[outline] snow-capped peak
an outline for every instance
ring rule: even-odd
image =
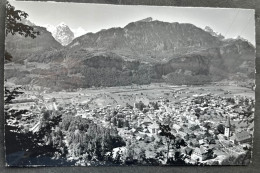
[[[78,37],[87,33],[87,31],[81,27],[79,27],[75,29],[71,29],[74,34],[75,38]]]
[[[54,38],[64,46],[69,45],[67,44],[71,43],[74,38],[74,34],[68,26],[63,22],[62,22],[56,26],[50,25],[46,25],[46,29],[50,32],[51,32]]]
[[[55,26],[49,24],[44,26],[47,30],[48,31],[52,33],[52,31],[53,33],[56,28]]]
[[[60,22],[62,23],[58,24],[58,26],[67,26],[64,22]]]
[[[71,28],[63,22],[62,22],[57,25],[56,26],[48,24],[43,26],[50,32],[51,32],[54,38],[63,45],[66,45],[70,43],[74,38],[78,37],[87,33],[87,31],[81,27],[75,28]]]

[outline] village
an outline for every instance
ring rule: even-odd
[[[165,97],[161,96],[154,100],[150,101],[141,93],[134,103],[130,103],[125,105],[106,105],[102,107],[90,108],[88,104],[75,102],[65,103],[53,98],[46,100],[42,97],[30,95],[24,95],[22,99],[15,100],[21,110],[25,106],[29,107],[29,111],[23,114],[20,121],[14,118],[8,119],[8,123],[13,125],[15,124],[25,130],[35,132],[39,131],[42,115],[42,110],[52,110],[57,112],[63,116],[68,115],[84,119],[88,119],[107,128],[111,128],[116,127],[119,135],[123,138],[127,145],[119,148],[114,148],[114,156],[118,151],[123,156],[128,154],[131,148],[133,155],[133,159],[138,159],[141,153],[147,159],[156,159],[162,164],[166,164],[169,159],[175,160],[177,158],[176,153],[188,164],[206,164],[211,165],[224,164],[231,164],[227,161],[231,156],[235,158],[245,157],[246,153],[251,150],[254,120],[254,99],[246,96],[235,95],[232,97],[224,95],[229,92],[223,91],[223,95],[206,92],[199,94],[192,92],[187,97],[179,97],[185,90],[174,90],[171,95]],[[173,142],[167,147],[167,138],[161,135],[161,125],[168,125],[170,128],[170,132],[175,138],[175,142],[178,141],[180,145],[176,147]],[[168,97],[179,98],[172,100],[168,99]],[[126,156],[120,159],[126,159]]]

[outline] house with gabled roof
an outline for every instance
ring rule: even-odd
[[[147,127],[152,124],[152,122],[150,118],[147,117],[146,116],[140,124],[141,125],[144,127]]]
[[[209,158],[210,154],[203,146],[200,146],[200,148],[196,147],[191,155],[191,159],[201,161],[203,161]]]
[[[154,123],[148,126],[148,131],[149,129],[150,133],[154,134],[158,134],[159,129],[159,125],[156,123]]]
[[[185,147],[181,149],[183,151],[181,152],[187,155],[191,156],[193,149],[189,147]]]
[[[184,129],[180,126],[176,124],[173,124],[172,127],[174,129],[178,132]]]
[[[187,133],[180,131],[178,131],[177,135],[181,137],[182,138],[184,138],[187,134]]]
[[[234,143],[241,144],[248,143],[252,142],[252,137],[248,131],[244,131],[237,133],[229,139]]]

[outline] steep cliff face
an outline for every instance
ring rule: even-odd
[[[209,74],[210,64],[210,58],[206,56],[198,54],[193,54],[191,55],[184,55],[177,58],[173,59],[166,63],[161,64],[156,66],[157,72],[157,73],[162,75],[166,75],[173,72],[176,73],[185,73],[189,75],[198,75],[200,74],[207,75]]]
[[[249,43],[245,41],[239,39],[237,40],[233,40],[225,41],[221,47],[220,46],[220,51],[221,55],[223,58],[225,67],[228,69],[225,69],[229,72],[233,73],[238,72],[243,72],[248,73],[253,72],[255,68],[254,63],[255,65],[255,50],[253,46]]]
[[[52,32],[53,37],[60,43],[64,46],[69,45],[67,44],[71,43],[74,38],[74,34],[71,30],[66,24],[62,23],[57,26],[56,27]]]

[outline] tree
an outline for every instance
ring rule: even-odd
[[[187,144],[184,140],[184,139],[178,137],[175,141],[177,141],[175,143],[175,147],[178,148],[180,148],[180,146],[187,146]]]
[[[18,34],[27,37],[36,38],[36,35],[40,35],[39,31],[35,31],[33,27],[21,23],[22,20],[27,18],[28,16],[29,15],[25,12],[20,10],[15,10],[15,7],[13,6],[7,1],[6,8],[6,22],[5,26],[6,30],[5,29],[6,35],[11,34],[13,35]],[[11,61],[12,57],[11,54],[6,51],[5,52],[5,58],[6,60]]]
[[[176,138],[171,132],[171,127],[170,129],[169,125],[161,125],[160,123],[159,129],[160,127],[160,131],[159,135],[164,136],[165,136],[167,145],[167,161],[168,159],[168,158],[170,146],[172,144],[172,140],[175,144],[175,140]]]
[[[130,109],[133,109],[133,105],[132,107],[129,103],[126,103],[126,107]]]
[[[136,108],[142,111],[143,110],[145,106],[143,102],[141,101],[138,102],[140,103],[136,103]]]
[[[154,105],[154,109],[157,110],[159,109],[158,103],[157,101]]]
[[[6,26],[5,24],[6,30],[6,35],[10,34],[14,35],[17,33],[26,37],[36,38],[37,37],[35,36],[40,34],[39,31],[34,31],[34,28],[32,27],[19,22],[17,21],[22,21],[22,19],[26,19],[28,16],[29,15],[25,12],[20,10],[15,10],[15,6],[14,8],[7,0],[6,11]]]
[[[21,94],[23,94],[23,92],[19,91],[21,88],[22,87],[17,87],[12,90],[10,90],[10,88],[5,87],[5,98],[4,102],[5,100],[5,104],[11,103],[13,99],[15,99],[17,97]]]
[[[217,129],[220,134],[224,134],[225,128],[223,124],[219,124],[217,127]]]
[[[117,127],[117,120],[114,116],[113,118],[112,116],[111,121],[115,127],[116,125]]]
[[[142,148],[139,154],[139,159],[144,161],[146,158],[146,153],[145,149]]]
[[[123,126],[123,120],[120,118],[118,118],[118,120],[117,124],[118,128],[122,128]]]
[[[129,129],[129,122],[130,121],[126,120],[124,122],[124,127],[128,127]]]
[[[134,150],[136,147],[135,143],[133,143],[130,141],[128,141],[126,145],[127,149],[125,162],[127,165],[135,163],[133,162],[134,158],[135,152]]]
[[[122,163],[121,159],[122,155],[120,152],[120,151],[119,149],[116,153],[116,154],[115,158],[113,162],[118,165],[122,164]]]
[[[207,122],[205,123],[204,123],[203,127],[205,127],[207,131],[206,132],[208,135],[210,128],[211,130],[212,124],[213,123]]]

